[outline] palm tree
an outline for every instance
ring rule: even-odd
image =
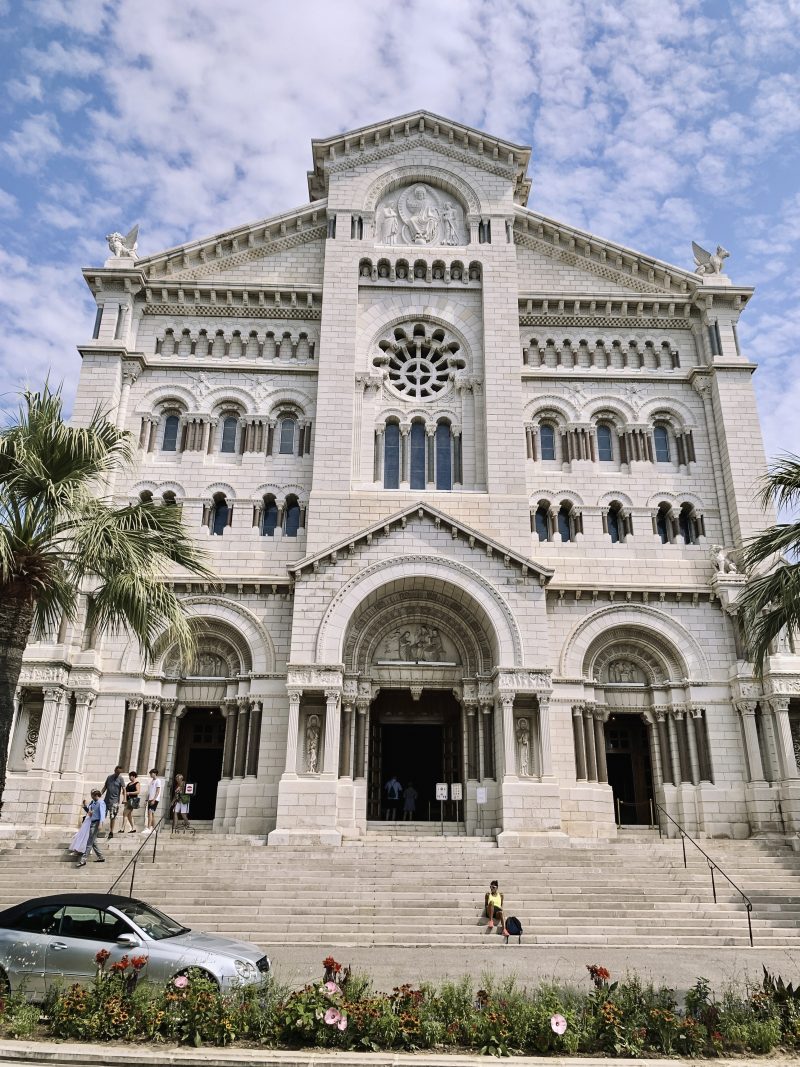
[[[750,656],[758,675],[762,676],[771,644],[784,629],[790,633],[800,631],[800,562],[800,521],[771,525],[746,543],[743,554],[743,562],[749,581],[738,599],[739,612]],[[773,504],[779,511],[785,509],[796,513],[800,504],[800,457],[787,454],[773,464],[764,479],[759,496],[764,507]],[[760,574],[757,570],[765,563],[772,565]]]
[[[81,591],[91,587],[86,625],[101,630],[125,629],[137,638],[143,654],[150,655],[158,635],[168,630],[184,656],[192,656],[193,632],[172,588],[164,581],[171,564],[207,578],[214,578],[182,523],[179,509],[150,503],[115,507],[101,495],[108,476],[132,460],[134,448],[130,433],[117,429],[98,407],[86,426],[69,426],[63,420],[61,389],[52,391],[47,383],[40,392],[24,392],[17,419],[0,432],[0,811],[5,781],[14,694],[21,670],[23,654],[32,634],[37,640],[56,629],[62,617],[74,618]]]

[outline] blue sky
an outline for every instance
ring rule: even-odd
[[[1,91],[0,96],[0,407],[13,404],[15,390],[52,374],[72,396],[80,367],[75,345],[89,336],[94,315],[79,268],[104,262],[106,233],[140,223],[141,255],[305,203],[310,140],[422,107],[533,147],[531,208],[679,265],[692,267],[691,240],[710,248],[721,242],[731,253],[726,268],[734,282],[758,287],[739,332],[747,354],[761,365],[755,378],[768,452],[799,451],[800,365],[794,355],[800,333],[800,56],[800,0],[743,0],[731,4],[685,0],[336,0],[271,0],[0,0]]]

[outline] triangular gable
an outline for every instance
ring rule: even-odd
[[[452,159],[456,159],[510,180],[513,184],[515,202],[526,204],[532,183],[526,174],[531,154],[531,147],[515,144],[425,110],[414,112],[326,138],[312,140],[314,169],[308,172],[309,194],[313,201],[328,195],[328,176],[331,171],[356,167],[404,152],[421,144]]]
[[[405,527],[410,517],[427,518],[437,526],[443,526],[450,530],[454,536],[464,539],[473,550],[502,559],[505,565],[520,570],[524,576],[531,574],[537,577],[542,585],[546,584],[554,574],[554,570],[544,566],[476,530],[438,508],[420,501],[376,522],[360,531],[330,545],[324,549],[289,565],[288,569],[291,574],[298,576],[307,570],[317,569],[320,564],[326,562],[335,564],[340,555],[353,553],[360,542],[370,544],[376,536],[389,536],[394,532]]]

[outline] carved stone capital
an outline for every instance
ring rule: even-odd
[[[77,689],[79,690],[74,690],[74,694],[76,702],[79,705],[83,704],[90,708],[96,699],[98,694],[91,690]]]
[[[769,704],[774,712],[788,712],[790,704],[790,697],[783,695],[771,695],[768,699]]]
[[[740,715],[745,716],[754,716],[757,708],[757,701],[737,701],[735,706]]]
[[[61,687],[43,687],[42,692],[44,700],[56,703],[60,703],[61,700],[64,694],[64,689]]]

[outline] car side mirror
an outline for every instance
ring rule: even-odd
[[[135,934],[131,933],[121,933],[116,940],[119,945],[130,948],[135,948],[140,946],[141,942]]]

